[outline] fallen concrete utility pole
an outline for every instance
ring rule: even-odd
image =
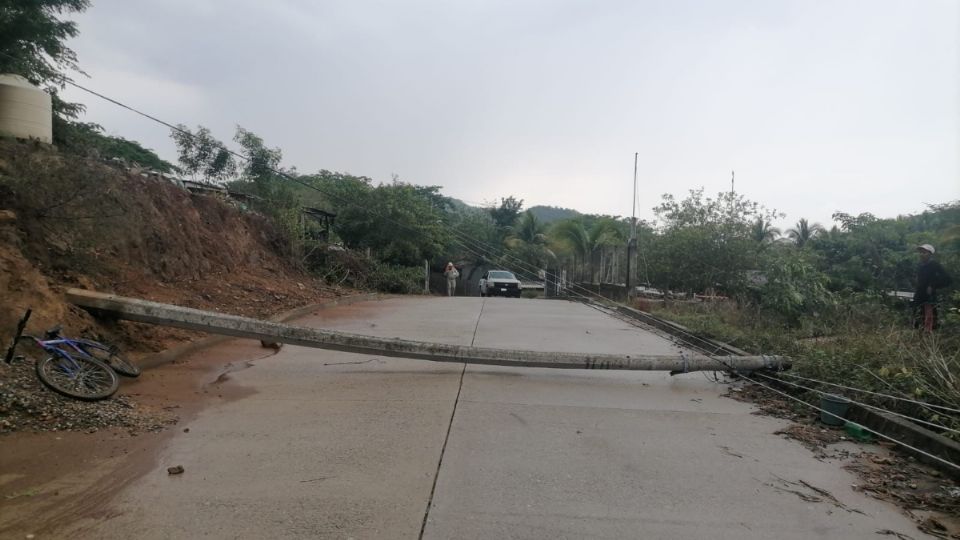
[[[441,362],[540,368],[675,371],[685,372],[772,369],[784,369],[790,366],[789,358],[777,356],[707,356],[694,353],[673,355],[626,355],[546,352],[483,348],[373,337],[295,326],[135,299],[78,289],[69,289],[66,298],[74,304],[89,310],[128,320],[251,339],[369,355],[410,358]]]

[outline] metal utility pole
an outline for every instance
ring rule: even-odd
[[[634,296],[634,287],[632,277],[632,260],[636,251],[637,235],[637,220],[636,216],[637,194],[638,152],[635,152],[633,182],[633,195],[631,225],[631,231],[630,238],[627,245],[626,270],[626,278],[625,283],[627,296],[628,300]]]
[[[735,193],[735,171],[731,171],[731,193]]]

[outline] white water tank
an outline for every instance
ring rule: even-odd
[[[33,138],[45,143],[52,143],[52,105],[50,95],[33,85],[24,78],[18,75],[8,74],[0,74],[0,135],[21,138]]]

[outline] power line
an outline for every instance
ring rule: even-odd
[[[956,470],[960,470],[960,466],[950,461],[915,447],[855,422],[850,422],[868,432],[897,444],[948,466]],[[739,375],[744,379],[785,397],[803,404],[815,410],[832,415],[833,414],[817,406],[789,394],[753,379],[741,373]]]
[[[65,83],[137,114],[193,139],[199,138],[192,133],[105,95],[81,85],[62,75],[56,75]],[[316,191],[335,200],[343,202],[344,198],[327,192],[314,185],[303,181],[280,170],[270,167],[266,169],[280,177]],[[956,469],[960,469],[958,465],[933,455],[864,426],[860,426],[865,430],[886,439],[952,467]],[[729,369],[745,379],[786,397],[823,412],[827,412],[822,409],[788,394],[770,387],[743,374],[738,372],[737,369],[718,359],[722,363]],[[410,226],[383,215],[368,208],[363,209],[373,215],[384,219],[407,230],[415,230]],[[227,153],[245,161],[251,161],[246,156],[224,147]],[[585,288],[589,293],[618,305],[622,304]],[[683,334],[708,344],[700,337],[688,332],[680,330]],[[16,60],[16,57],[0,51],[3,55]]]
[[[571,282],[567,288],[568,294],[581,298],[589,302],[594,297],[622,306],[627,307],[623,304],[601,294]],[[696,346],[690,341],[703,343],[707,347],[700,347],[705,351],[710,350],[709,354],[713,355],[723,348],[693,333],[678,329],[677,331],[683,335],[687,341],[683,343],[687,346]],[[662,332],[652,326],[641,323],[632,318],[625,317],[615,312],[604,312],[609,315],[633,325],[655,333],[675,342],[674,336]],[[499,256],[505,259],[513,259],[516,263],[540,270],[532,265],[505,252],[501,252]],[[487,249],[479,248],[489,253],[495,249],[484,243],[471,239],[474,244],[486,245]],[[546,275],[553,276],[555,280],[559,277],[555,274],[545,272]],[[586,291],[586,295],[577,293],[576,290]],[[464,233],[451,229],[455,232]]]
[[[568,294],[584,300],[587,306],[634,326],[656,334],[676,343],[676,337],[661,331],[653,326],[645,324],[630,317],[625,316],[615,311],[607,311],[597,306],[593,305],[591,296],[599,298],[618,305],[623,304],[571,282],[567,288]],[[485,258],[495,249],[490,245],[473,239],[460,231],[452,229],[455,234],[461,234],[461,239],[455,240],[473,253]],[[683,346],[700,348],[712,356],[723,348],[694,334],[679,329],[680,334],[684,334],[688,341],[682,342]],[[500,252],[499,256],[503,259],[512,259],[521,265],[531,268],[538,272],[540,269],[505,252]],[[475,247],[479,245],[479,249],[487,255],[482,255],[471,249],[464,243],[464,239],[470,241]],[[701,346],[693,345],[689,340],[698,341],[707,346]],[[578,289],[585,291],[589,296],[575,292]],[[545,272],[546,274],[558,278],[555,274]],[[523,273],[531,273],[529,270]]]
[[[148,119],[195,140],[199,138],[196,135],[179,127],[103,94],[83,86],[64,76],[58,75],[65,83],[75,87]],[[318,192],[339,202],[347,202],[344,198],[326,191],[312,184],[300,180],[281,170],[268,167],[267,169],[283,178]],[[369,208],[364,208],[365,211],[408,230],[415,230],[411,227],[392,219]],[[251,161],[248,157],[238,153],[224,146],[224,150],[233,156],[245,161]],[[15,58],[7,54],[0,52],[11,58]]]
[[[197,136],[189,131],[172,124],[108,96],[79,84],[67,77],[60,74],[56,75],[65,83],[139,115],[195,140]],[[268,170],[287,180],[294,182],[300,185],[318,192],[339,202],[347,202],[344,198],[324,190],[312,184],[305,182],[278,169],[267,167]],[[369,208],[363,208],[367,212],[408,230],[414,230],[413,228]],[[250,161],[250,158],[228,148],[223,148],[231,155],[245,161]],[[0,54],[15,59],[16,58],[0,50]],[[596,296],[614,302],[616,302],[597,293]],[[579,287],[592,295],[592,291]]]
[[[938,409],[956,413],[960,413],[960,409],[953,408],[929,403],[904,397],[900,397],[873,391],[843,385],[800,376],[795,374],[787,373],[782,373],[781,375],[793,378],[849,390],[865,394],[916,404],[924,407]]]
[[[870,405],[848,398],[843,398],[853,403],[866,408],[886,413],[939,429],[955,433],[960,434],[960,430],[955,429],[936,423],[917,418],[903,414],[887,410],[879,407]],[[773,380],[825,396],[830,395],[826,392],[795,383],[782,380],[762,373],[758,375],[768,379]]]

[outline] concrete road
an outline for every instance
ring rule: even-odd
[[[726,389],[695,373],[671,378],[665,374],[478,367],[362,356],[286,346],[278,355],[231,374],[232,382],[254,389],[254,394],[204,411],[163,449],[158,467],[123,491],[101,518],[84,523],[80,535],[92,538],[495,538],[874,539],[885,528],[920,538],[924,536],[896,508],[851,491],[855,478],[835,463],[821,462],[799,444],[772,434],[786,422],[752,414],[751,406],[720,396]],[[677,349],[669,342],[579,304],[543,300],[459,298],[401,298],[337,308],[301,323],[360,333],[478,346],[567,351],[668,353]],[[839,504],[813,498],[799,480],[834,494]],[[183,464],[185,474],[167,476],[166,467]]]

